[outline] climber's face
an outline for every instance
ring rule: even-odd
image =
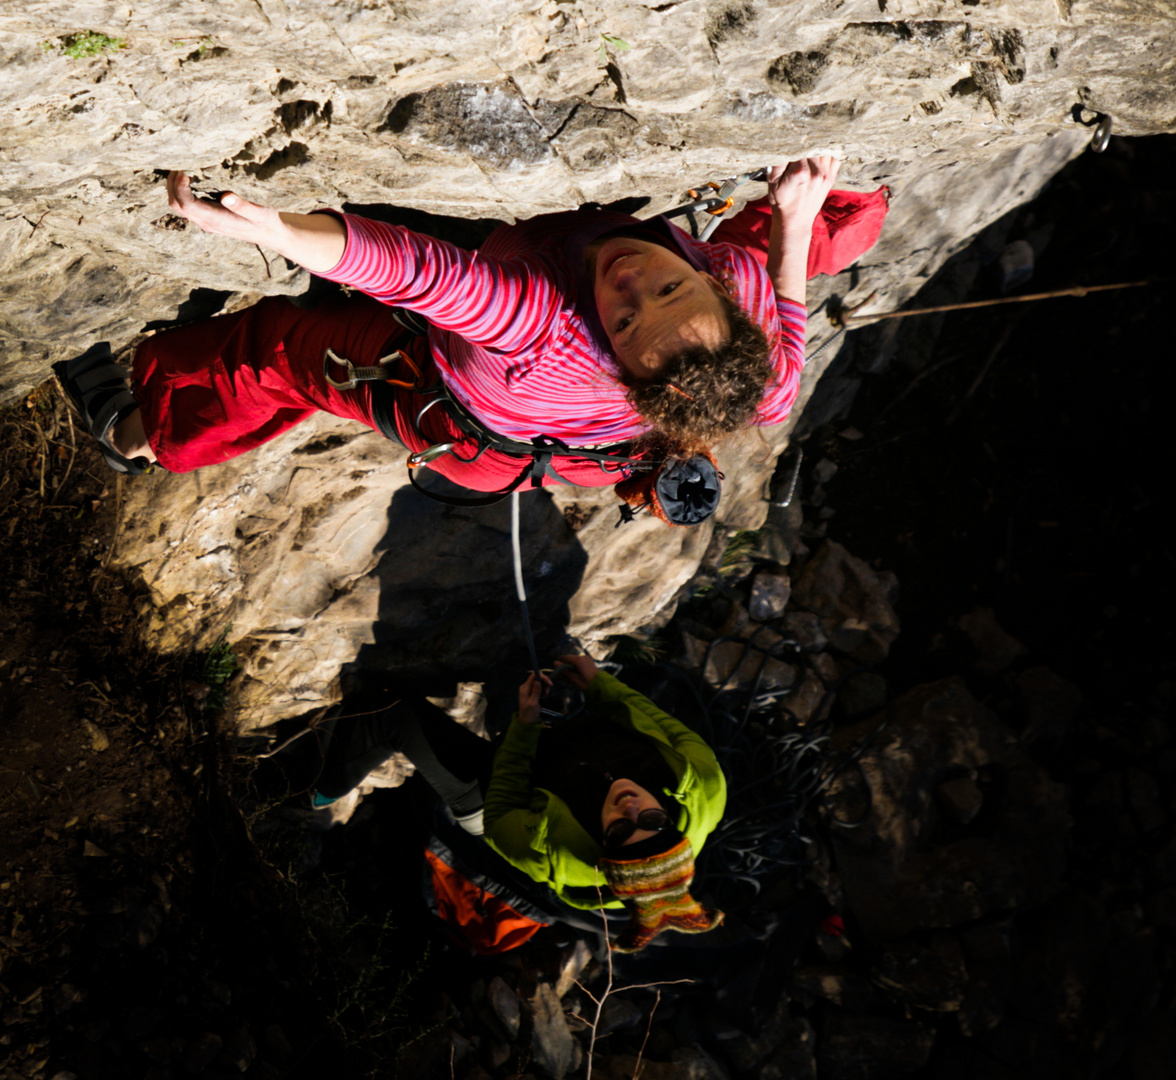
[[[589,256],[595,255],[594,292],[598,313],[618,363],[637,380],[653,378],[671,357],[690,347],[717,348],[729,337],[730,330],[719,292],[721,288],[712,276],[694,269],[687,261],[659,244],[641,239],[613,236],[589,246]]]
[[[627,779],[617,779],[610,787],[603,804],[601,818],[605,847],[620,847],[648,839],[665,828],[673,825],[658,799],[647,790]]]

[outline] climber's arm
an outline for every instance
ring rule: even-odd
[[[814,220],[829,193],[839,168],[839,162],[833,157],[814,157],[792,162],[786,166],[777,165],[770,168],[768,180],[768,200],[772,207],[772,214],[767,269],[777,299],[805,304],[808,258]]]

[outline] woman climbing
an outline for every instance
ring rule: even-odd
[[[224,192],[216,201],[194,195],[187,175],[172,172],[167,181],[170,207],[202,229],[258,245],[361,292],[305,310],[282,298],[268,298],[247,310],[190,324],[149,337],[135,351],[129,389],[104,344],[55,368],[112,467],[134,474],[155,463],[178,473],[230,459],[281,433],[320,409],[364,423],[403,443],[421,463],[476,491],[500,492],[523,483],[613,484],[631,478],[638,457],[685,459],[742,425],[781,423],[793,404],[804,359],[805,289],[814,226],[838,170],[836,160],[821,156],[771,168],[768,178],[769,233],[766,253],[748,250],[765,237],[703,244],[661,219],[643,221],[603,209],[567,212],[500,227],[474,252],[405,229],[336,211],[282,213]],[[863,251],[878,234],[875,227],[856,245]]]
[[[312,802],[323,808],[344,795],[395,751],[403,752],[445,801],[460,825],[485,839],[497,853],[536,882],[549,886],[561,902],[577,910],[628,909],[629,919],[613,945],[623,951],[636,951],[665,929],[697,934],[720,925],[723,913],[702,907],[689,894],[695,856],[721,819],[726,803],[726,783],[714,754],[698,735],[583,656],[564,656],[564,677],[584,693],[585,711],[545,729],[541,724],[539,679],[532,673],[519,689],[519,708],[497,747],[450,720],[422,699],[415,701],[382,689],[348,696],[335,711],[338,718],[317,729],[326,744]]]

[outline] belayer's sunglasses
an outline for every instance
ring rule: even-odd
[[[638,829],[658,833],[670,827],[670,817],[663,808],[652,808],[641,811],[635,819],[621,818],[610,824],[603,836],[604,846],[611,848],[621,846],[627,842]]]

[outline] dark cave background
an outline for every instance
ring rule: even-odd
[[[1151,281],[1148,286],[877,323],[851,336],[806,415],[808,461],[826,458],[839,466],[819,497],[827,535],[899,579],[902,630],[882,671],[895,694],[920,682],[962,673],[975,694],[1015,729],[1025,726],[1013,680],[967,629],[969,612],[989,608],[996,623],[1025,647],[1020,665],[1043,665],[1079,689],[1083,703],[1071,727],[1030,744],[1039,763],[1068,787],[1073,821],[1061,901],[1017,920],[1020,948],[1034,963],[1015,970],[1005,1030],[972,1056],[938,1044],[922,1077],[1102,1076],[1158,1080],[1176,1068],[1176,750],[1171,522],[1173,357],[1169,319],[1176,293],[1171,264],[1176,232],[1176,139],[1113,139],[1105,154],[1086,152],[1058,175],[1038,199],[993,225],[940,271],[909,308],[1119,282]],[[1018,240],[1033,249],[1032,276],[1011,288],[1000,258]]]

